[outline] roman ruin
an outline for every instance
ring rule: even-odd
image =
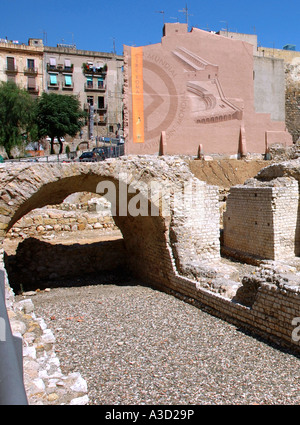
[[[221,247],[220,234],[219,192],[217,187],[198,180],[191,172],[186,159],[178,157],[134,156],[108,160],[99,164],[62,163],[45,165],[5,164],[0,165],[1,181],[1,235],[2,241],[14,224],[33,209],[60,202],[73,192],[84,191],[97,193],[97,188],[109,187],[108,182],[113,183],[116,190],[116,212],[113,217],[123,236],[125,242],[105,251],[105,262],[109,265],[109,257],[125,251],[126,266],[135,274],[155,287],[207,309],[214,314],[256,332],[271,340],[298,349],[297,341],[292,338],[294,317],[298,317],[300,302],[300,283],[298,255],[298,184],[300,164],[298,160],[272,165],[262,169],[255,178],[230,189],[224,220],[224,241]],[[234,257],[257,265],[256,274],[237,277],[234,262],[230,265],[223,263],[221,253],[223,249]],[[122,214],[122,184],[127,194],[126,206],[139,204],[139,211],[145,198],[149,209],[142,214],[130,215],[129,207],[126,214]],[[170,202],[168,210],[161,209],[161,200],[166,194],[175,201],[176,193],[184,194],[183,187],[196,187],[195,191],[187,190],[182,202]],[[164,192],[157,193],[151,198],[148,193],[149,185],[154,180],[163,183]],[[100,265],[103,252],[95,251],[94,255],[98,256]],[[108,197],[109,191],[100,194]],[[25,255],[25,246],[21,252]]]

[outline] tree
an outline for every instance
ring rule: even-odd
[[[14,147],[22,145],[26,141],[30,140],[30,135],[35,133],[34,116],[34,101],[27,91],[18,87],[14,82],[0,82],[0,145],[3,146],[9,158],[12,157],[11,152]]]
[[[39,131],[40,137],[49,136],[51,140],[51,154],[54,154],[54,140],[56,136],[59,142],[60,146],[59,154],[63,152],[63,143],[61,139],[67,135],[74,136],[79,132],[84,123],[83,124],[84,111],[81,110],[79,100],[74,96],[55,94],[57,93],[43,93],[39,99],[36,106],[36,121]]]

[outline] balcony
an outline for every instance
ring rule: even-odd
[[[50,72],[54,72],[69,73],[73,73],[73,64],[72,64],[69,66],[64,65],[62,64],[52,65],[49,63],[47,63],[47,71]]]
[[[27,90],[30,94],[37,95],[39,94],[39,87],[37,86],[27,86]]]
[[[38,73],[38,68],[32,67],[25,67],[24,70],[24,74],[33,75],[37,75]]]
[[[5,72],[8,74],[17,74],[18,72],[18,68],[15,66],[10,66],[5,68]]]
[[[106,90],[106,84],[98,85],[100,84],[93,84],[85,83],[84,88],[85,91],[103,92],[107,91]]]
[[[97,67],[93,65],[85,63],[83,63],[82,67],[84,75],[85,74],[90,75],[101,76],[105,77],[107,72],[107,65],[105,65],[102,67]]]
[[[99,113],[99,112],[103,112],[107,111],[107,105],[98,105],[98,107],[94,109]]]
[[[47,85],[48,89],[51,90],[58,90],[59,88],[59,84],[58,82],[54,83],[52,83],[49,81],[48,80]]]
[[[74,87],[73,83],[70,85],[66,85],[64,82],[62,85],[62,90],[71,91],[75,88]]]

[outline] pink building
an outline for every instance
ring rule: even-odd
[[[174,154],[197,155],[200,146],[204,154],[244,155],[248,153],[266,153],[269,146],[274,143],[280,143],[287,146],[292,144],[292,139],[285,126],[285,122],[271,120],[271,113],[256,113],[254,98],[254,69],[253,48],[251,44],[194,28],[188,33],[186,24],[174,23],[165,25],[161,43],[142,47],[134,47],[124,46],[125,72],[124,126],[127,150],[127,154]]]

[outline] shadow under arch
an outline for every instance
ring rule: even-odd
[[[157,206],[152,204],[150,200],[146,198],[146,194],[139,193],[140,199],[144,199],[143,204],[147,203],[148,209],[148,214],[132,216],[129,210],[124,215],[124,204],[121,212],[120,198],[120,190],[127,190],[127,203],[129,203],[139,191],[135,193],[128,190],[129,185],[126,182],[110,176],[90,172],[76,175],[59,177],[53,181],[41,183],[35,190],[28,191],[26,198],[20,197],[19,202],[7,226],[5,233],[21,218],[34,209],[41,208],[48,205],[59,204],[68,196],[73,193],[80,192],[87,192],[99,194],[98,185],[103,181],[112,183],[116,189],[116,197],[115,214],[113,214],[113,219],[120,230],[123,236],[126,253],[126,264],[130,272],[135,276],[150,284],[161,283],[162,279],[165,284],[169,272],[173,273],[173,267],[172,260],[168,246],[169,229],[165,219],[159,214]],[[107,193],[101,193],[102,196],[107,197]]]

